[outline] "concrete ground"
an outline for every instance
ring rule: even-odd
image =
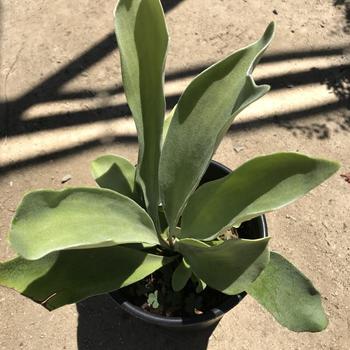
[[[350,171],[350,49],[349,44],[350,6],[343,1],[321,0],[267,1],[249,0],[170,0],[164,2],[171,40],[167,64],[166,93],[169,108],[175,104],[180,93],[194,75],[216,60],[257,39],[271,20],[275,20],[278,26],[276,38],[255,74],[258,81],[269,83],[273,89],[268,95],[241,114],[232,126],[214,158],[233,168],[255,155],[285,150],[296,151],[337,160],[342,164],[340,172],[304,198],[289,207],[268,215],[268,222],[273,248],[281,252],[312,279],[323,296],[323,302],[330,321],[328,329],[319,334],[293,333],[281,327],[249,297],[225,316],[212,334],[176,334],[165,332],[132,319],[117,309],[108,296],[98,296],[74,305],[64,307],[51,313],[12,291],[0,287],[0,349],[56,350],[137,349],[207,349],[214,350],[315,349],[336,350],[349,349],[350,265],[350,186],[341,175]],[[117,153],[135,162],[137,158],[137,141],[134,127],[122,92],[119,58],[113,31],[113,16],[114,1],[110,0],[20,0],[2,0],[0,7],[1,40],[0,117],[0,261],[13,256],[6,240],[9,223],[23,194],[32,189],[94,184],[89,174],[89,162],[102,153]],[[72,177],[68,184],[60,184],[66,174]]]

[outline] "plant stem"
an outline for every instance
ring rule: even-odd
[[[171,249],[174,249],[174,241],[172,236],[170,234],[168,237],[168,242]]]

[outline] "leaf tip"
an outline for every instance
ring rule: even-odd
[[[274,37],[276,29],[276,22],[272,21],[273,22],[270,22],[266,28],[265,33],[264,31],[263,37],[266,41],[266,46],[264,47],[267,47],[270,43]]]

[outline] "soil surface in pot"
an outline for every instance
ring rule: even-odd
[[[194,277],[190,278],[187,284],[181,291],[177,292],[173,291],[171,284],[171,277],[173,272],[177,265],[175,264],[170,264],[150,275],[138,282],[124,288],[120,290],[124,297],[130,302],[146,311],[159,315],[170,317],[175,317],[179,316],[183,317],[197,315],[201,314],[221,304],[230,297],[207,286],[204,290],[200,291],[196,288],[200,288],[200,282]]]

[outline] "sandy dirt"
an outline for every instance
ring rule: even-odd
[[[350,56],[349,39],[350,5],[334,3],[330,0],[265,0],[195,0],[173,1],[164,1],[171,40],[167,64],[166,90],[168,107],[172,107],[191,78],[214,61],[257,39],[271,20],[275,20],[278,26],[276,38],[256,72],[256,80],[272,85],[272,91],[238,117],[215,154],[216,159],[233,168],[255,155],[287,150],[338,160],[342,165],[339,173],[297,203],[267,216],[273,248],[282,253],[312,279],[323,296],[323,303],[331,323],[326,331],[316,334],[291,332],[281,327],[249,297],[224,317],[213,333],[179,335],[163,331],[135,320],[118,310],[108,296],[98,296],[75,305],[67,306],[51,313],[12,291],[0,287],[0,350],[26,349],[30,350],[161,349],[260,350],[307,349],[344,350],[350,348],[349,324],[350,290],[350,185],[340,174],[350,172]],[[60,188],[78,185],[94,185],[89,173],[89,162],[102,153],[117,153],[135,162],[137,158],[137,142],[135,130],[122,92],[119,58],[113,31],[113,1],[109,0],[45,0],[2,0],[0,8],[1,39],[0,117],[0,261],[13,256],[6,239],[9,223],[24,192],[38,188]],[[62,178],[71,175],[71,180],[61,185]]]

